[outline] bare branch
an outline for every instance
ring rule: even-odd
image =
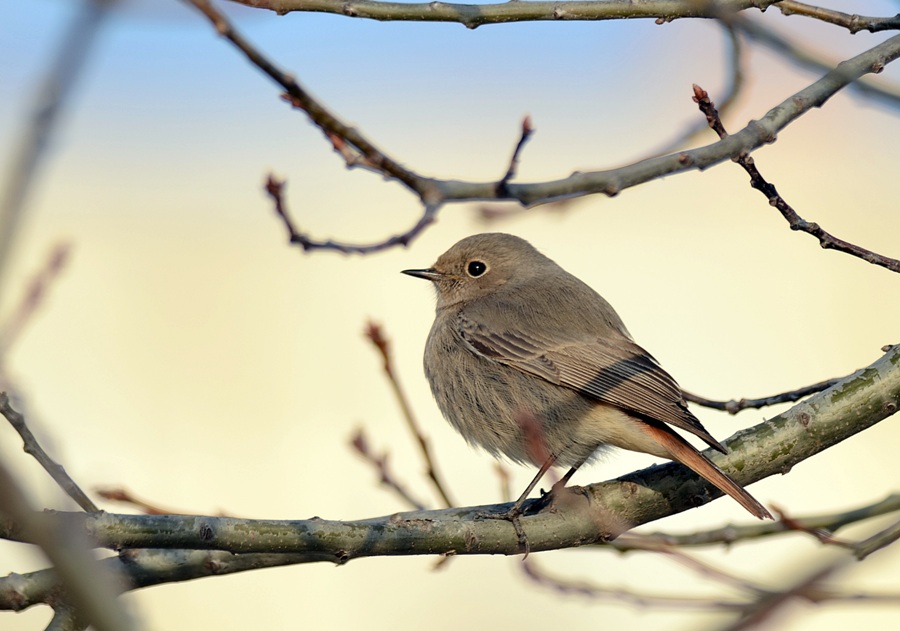
[[[522,560],[521,568],[527,577],[540,586],[551,589],[561,594],[587,597],[592,599],[613,601],[643,607],[652,606],[658,608],[716,610],[739,610],[746,606],[746,602],[736,599],[728,600],[719,598],[699,597],[693,594],[660,594],[641,592],[620,587],[605,587],[583,581],[575,581],[551,575],[537,564],[533,556]]]
[[[745,409],[755,409],[788,402],[794,402],[812,394],[828,389],[844,378],[833,378],[790,391],[767,397],[752,399],[743,398],[739,400],[719,401],[707,399],[695,394],[685,391],[681,392],[685,400],[702,406],[724,411],[734,415]]]
[[[532,126],[530,117],[526,116],[522,121],[520,138],[512,154],[508,168],[505,174],[497,184],[498,196],[502,197],[507,195],[506,190],[507,185],[514,176],[518,165],[519,156],[524,146],[532,134],[534,130]]]
[[[0,391],[0,413],[4,416],[23,439],[24,451],[35,458],[41,466],[45,469],[64,492],[86,511],[91,512],[100,511],[97,507],[66,472],[64,468],[53,460],[42,448],[34,435],[28,427],[24,418],[21,414],[12,408],[8,394]]]
[[[833,95],[867,74],[879,72],[900,55],[900,36],[896,36],[841,64],[814,83],[777,106],[739,132],[708,146],[640,161],[628,166],[612,170],[577,173],[560,180],[536,183],[509,183],[499,192],[496,182],[468,182],[427,178],[401,166],[382,152],[355,130],[346,126],[314,99],[291,77],[279,69],[247,42],[207,0],[186,0],[203,12],[223,35],[237,47],[250,61],[284,88],[295,106],[303,109],[314,123],[322,129],[331,144],[335,146],[335,138],[351,146],[363,156],[367,164],[387,176],[398,180],[419,196],[425,208],[422,216],[410,230],[382,242],[368,245],[353,245],[329,241],[301,243],[304,247],[334,249],[345,252],[365,253],[406,244],[432,222],[440,207],[447,202],[500,199],[515,200],[526,206],[597,193],[613,196],[625,189],[657,178],[696,169],[702,169],[751,151],[775,140],[777,133],[812,108],[821,106]],[[717,3],[717,16],[725,8]],[[292,241],[297,233],[293,230]]]
[[[778,209],[788,222],[792,230],[805,232],[817,238],[824,249],[832,249],[852,255],[865,261],[885,268],[891,271],[900,273],[900,260],[887,257],[835,237],[823,229],[817,223],[805,221],[796,212],[778,193],[774,185],[765,180],[755,165],[754,159],[745,153],[735,156],[735,161],[745,169],[750,177],[752,187],[758,190],[766,196],[770,205]],[[713,104],[709,98],[707,92],[695,84],[694,89],[694,100],[706,116],[711,128],[724,140],[728,135]]]
[[[774,4],[784,16],[799,15],[812,18],[846,28],[853,34],[865,30],[873,33],[888,30],[900,30],[900,15],[882,18],[861,16],[857,14],[849,14],[792,0],[782,0]]]
[[[396,20],[430,22],[448,22],[459,23],[471,29],[484,25],[528,21],[596,21],[627,18],[651,18],[661,24],[681,18],[713,18],[724,12],[736,12],[752,8],[764,10],[779,0],[720,0],[716,2],[686,2],[679,0],[661,0],[636,2],[632,0],[573,0],[562,3],[550,1],[512,2],[479,5],[471,4],[456,4],[443,2],[413,3],[386,2],[377,0],[350,0],[338,2],[331,0],[232,0],[238,3],[257,8],[268,9],[282,15],[292,12],[319,12],[336,14],[348,17],[390,21]]]

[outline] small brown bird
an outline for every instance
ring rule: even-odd
[[[482,447],[495,456],[504,455],[518,463],[531,462],[541,470],[515,506],[519,508],[545,471],[555,464],[571,466],[559,485],[563,487],[576,469],[609,445],[679,461],[727,494],[758,518],[772,518],[767,509],[671,428],[692,432],[717,451],[727,452],[688,409],[679,386],[649,353],[635,343],[617,314],[601,296],[522,239],[507,234],[489,233],[466,237],[444,253],[430,269],[406,270],[402,273],[432,281],[437,292],[436,317],[427,341],[424,359],[426,375],[441,412],[468,442]],[[535,437],[528,425],[536,425],[544,449],[535,449]]]

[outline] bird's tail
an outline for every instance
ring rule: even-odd
[[[765,507],[710,460],[677,434],[666,427],[648,423],[644,423],[642,428],[646,432],[669,453],[668,457],[686,466],[731,497],[752,514],[761,519],[773,519],[772,515]]]

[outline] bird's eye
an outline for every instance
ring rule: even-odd
[[[478,277],[484,274],[487,270],[487,265],[481,261],[473,260],[468,263],[467,268],[467,272],[469,276],[474,277]]]

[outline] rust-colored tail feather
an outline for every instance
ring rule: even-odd
[[[686,466],[731,497],[752,514],[761,519],[774,519],[769,511],[743,488],[733,480],[711,461],[698,451],[679,435],[664,426],[658,426],[648,423],[643,423],[643,428],[651,437],[668,451],[671,459],[675,460]]]

